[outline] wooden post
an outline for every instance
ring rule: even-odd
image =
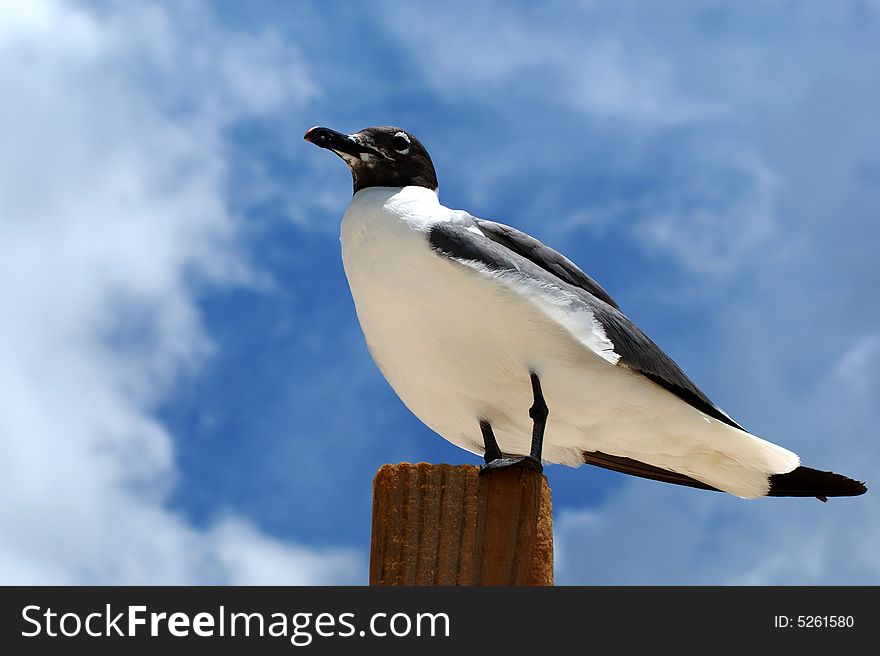
[[[477,466],[461,466],[403,463],[396,465],[383,465],[376,474],[373,485],[373,507],[370,573],[370,585],[553,585],[552,506],[549,486],[543,474],[520,467],[497,469],[480,476]]]

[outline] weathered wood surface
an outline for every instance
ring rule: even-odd
[[[494,470],[481,477],[477,466],[462,466],[402,463],[382,466],[377,473],[373,485],[373,514],[370,571],[370,585],[553,585],[552,503],[549,486],[544,475],[526,468],[514,467]]]

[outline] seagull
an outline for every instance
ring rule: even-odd
[[[563,255],[516,228],[446,207],[439,202],[437,175],[427,149],[412,134],[398,127],[376,126],[349,135],[324,127],[309,128],[303,139],[337,154],[350,166],[354,192],[341,223],[342,259],[361,328],[371,357],[402,401],[428,427],[455,445],[484,457],[481,473],[507,467],[526,467],[541,471],[544,463],[587,464],[662,482],[724,492],[747,499],[769,496],[816,497],[853,496],[865,493],[865,484],[835,473],[804,467],[795,453],[748,432],[709,399],[657,345],[627,317],[606,290]]]

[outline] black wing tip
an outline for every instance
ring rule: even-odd
[[[830,497],[844,497],[859,496],[866,493],[867,487],[864,482],[858,481],[837,473],[818,470],[812,468],[800,466],[791,472],[784,474],[776,474],[770,477],[770,490],[767,496],[794,497],[815,497],[824,502]]]
[[[833,472],[823,471],[801,466],[789,473],[772,475],[770,479],[770,490],[767,496],[786,497],[814,497],[824,502],[830,497],[845,497],[858,496],[866,493],[867,487],[864,483]],[[584,463],[630,475],[662,482],[714,491],[718,489],[682,474],[667,470],[625,457],[613,456],[599,451],[585,452],[582,455]]]

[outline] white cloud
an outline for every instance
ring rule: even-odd
[[[361,562],[361,558],[347,550],[336,550],[320,552],[266,538],[240,519],[230,518],[213,526],[209,536],[212,542],[212,552],[232,584],[266,585],[326,585],[365,582],[366,563]]]
[[[675,67],[664,51],[641,49],[626,29],[611,29],[602,11],[560,12],[558,8],[537,10],[501,3],[494,5],[468,3],[456,10],[395,5],[383,22],[407,47],[439,94],[456,101],[464,94],[481,102],[505,103],[527,89],[552,103],[556,100],[599,119],[621,119],[647,125],[669,125],[697,119],[710,119],[726,114],[725,104],[694,94],[674,76]]]
[[[725,164],[714,167],[716,173],[699,180],[699,171],[688,181],[709,198],[696,200],[680,198],[676,193],[656,204],[645,203],[641,209],[642,214],[632,228],[633,234],[646,252],[661,252],[694,273],[721,276],[732,274],[773,237],[781,222],[775,210],[776,194],[781,183],[780,178],[756,153],[745,154],[741,145],[726,152],[716,152],[714,159]],[[743,181],[740,193],[730,197],[712,186],[722,187],[730,176],[738,177]],[[675,192],[685,191],[681,185]]]
[[[867,398],[871,390],[880,387],[880,381],[877,380],[877,376],[880,371],[880,334],[870,334],[864,336],[848,349],[839,360],[835,368],[835,374],[838,379],[861,397]]]
[[[255,276],[236,249],[237,221],[225,204],[225,130],[243,116],[298,108],[315,92],[297,52],[271,32],[247,37],[222,29],[203,5],[191,2],[176,8],[129,2],[100,9],[43,0],[0,5],[0,75],[5,97],[0,109],[5,141],[0,153],[0,244],[0,363],[0,495],[0,580],[4,583],[289,583],[352,580],[359,558],[351,553],[304,548],[266,537],[244,519],[231,515],[201,530],[167,508],[166,498],[176,479],[174,439],[154,416],[154,407],[173,382],[209,354],[211,346],[194,300],[201,285],[248,284]]]
[[[566,510],[558,513],[555,529],[557,560],[557,583],[637,585],[736,585],[875,584],[880,576],[880,558],[875,547],[880,539],[880,525],[865,521],[865,517],[876,517],[880,507],[870,494],[856,499],[831,499],[827,504],[811,499],[767,499],[745,501],[704,492],[678,489],[648,482],[629,481],[595,510]]]

